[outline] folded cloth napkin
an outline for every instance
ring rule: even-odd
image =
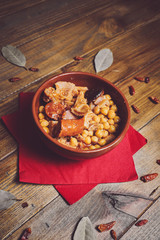
[[[20,93],[20,109],[17,111],[11,114],[3,116],[2,119],[19,144],[19,182],[25,182],[41,184],[53,184],[54,186],[69,204],[76,202],[95,186],[100,183],[104,183],[123,182],[135,180],[138,177],[136,172],[132,156],[135,152],[139,150],[142,146],[146,144],[146,139],[130,126],[128,131],[121,143],[116,148],[102,156],[93,159],[89,159],[82,161],[74,161],[60,156],[50,151],[43,143],[36,132],[31,112],[31,104],[34,93]]]

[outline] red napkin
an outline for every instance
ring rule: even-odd
[[[50,151],[39,138],[35,130],[31,112],[31,104],[34,93],[20,93],[20,107],[19,111],[13,113],[2,117],[4,122],[19,144],[19,181],[40,184],[54,184],[54,186],[65,199],[68,203],[72,204],[78,200],[99,183],[107,183],[131,181],[137,179],[137,173],[136,173],[132,155],[144,145],[146,144],[146,139],[130,126],[126,135],[122,141],[115,149],[104,155],[93,159],[89,159],[82,161],[75,161],[64,158]]]

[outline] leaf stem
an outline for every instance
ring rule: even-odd
[[[10,200],[18,201],[22,201],[24,199],[12,199]]]
[[[28,68],[24,66],[23,68],[27,71],[28,71]]]

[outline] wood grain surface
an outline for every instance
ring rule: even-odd
[[[11,192],[19,199],[10,209],[0,211],[0,240],[19,240],[23,230],[31,226],[32,232],[29,239],[39,240],[43,239],[50,240],[66,240],[73,239],[73,235],[77,225],[82,217],[88,216],[93,224],[97,240],[111,240],[110,231],[100,233],[96,229],[98,224],[116,221],[114,228],[119,239],[128,240],[135,239],[158,240],[160,235],[160,228],[159,202],[160,190],[159,183],[160,167],[155,161],[160,158],[160,104],[154,104],[149,99],[150,95],[160,98],[160,1],[142,0],[112,0],[97,0],[76,1],[70,0],[60,1],[42,0],[38,1],[2,0],[0,4],[0,18],[1,36],[0,47],[10,44],[19,48],[27,58],[27,67],[39,67],[39,72],[34,73],[23,69],[11,64],[0,55],[0,117],[18,110],[18,98],[20,92],[35,92],[40,85],[49,78],[62,72],[79,71],[95,73],[93,61],[95,56],[100,49],[107,48],[113,50],[114,62],[110,68],[97,74],[115,84],[125,95],[130,106],[134,104],[141,110],[137,115],[131,108],[131,125],[145,137],[148,141],[146,145],[136,153],[133,157],[138,177],[136,181],[120,183],[114,183],[99,184],[73,205],[68,205],[52,185],[42,185],[18,182],[18,144],[0,119],[0,189]],[[132,208],[128,208],[129,214],[116,210],[104,193],[126,194],[141,197],[141,201],[134,199]],[[144,183],[140,180],[141,176],[155,172],[159,174],[157,178],[150,182]],[[140,219],[147,219],[148,223],[141,227],[136,227],[135,223]],[[151,78],[149,83],[136,81],[135,76]],[[12,83],[7,80],[12,77],[21,77],[20,81]],[[133,86],[136,94],[132,96],[129,93],[129,86]],[[74,60],[74,56],[84,56],[83,60],[78,62]],[[27,203],[29,207],[23,208],[22,203]]]

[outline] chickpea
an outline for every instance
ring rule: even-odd
[[[87,134],[83,133],[82,132],[82,137],[85,139],[87,136]]]
[[[109,110],[109,107],[107,105],[106,107],[102,107],[100,111],[102,114],[107,115]]]
[[[44,119],[39,119],[40,124]]]
[[[104,129],[107,130],[111,127],[110,126],[108,122],[105,122],[103,125]]]
[[[108,121],[108,122],[110,125],[114,125],[114,121],[111,117]]]
[[[89,130],[88,133],[89,136],[93,136],[93,131],[91,130]]]
[[[49,128],[45,126],[43,128],[46,133],[49,133]]]
[[[114,104],[113,100],[110,100],[109,103],[110,106]]]
[[[93,145],[92,145],[88,148],[91,150],[93,150],[97,148]]]
[[[42,127],[46,127],[50,124],[49,123],[47,120],[43,119],[41,121],[41,125]]]
[[[112,105],[110,109],[115,111],[116,112],[118,110],[116,105],[114,105],[116,104]]]
[[[99,114],[100,112],[100,110],[99,106],[96,106],[96,108],[95,106],[93,110],[95,114]]]
[[[39,107],[39,113],[45,112],[44,111],[44,106],[42,105],[40,106]]]
[[[111,110],[109,110],[108,114],[108,118],[114,118],[116,116],[115,111]]]
[[[118,128],[118,124],[116,124],[118,123],[114,124],[115,128]]]
[[[114,118],[114,122],[117,123],[121,122],[120,121],[120,117],[116,115]]]
[[[95,134],[98,138],[102,138],[103,134],[103,131],[99,129],[95,132]]]
[[[86,130],[84,129],[82,133],[83,134],[86,136],[88,135],[88,130]]]
[[[100,145],[96,144],[95,146],[97,149],[100,148]]]
[[[70,141],[70,145],[73,147],[77,147],[78,143],[77,139],[73,137],[71,137]]]
[[[43,113],[39,113],[38,115],[39,119],[44,119],[44,117],[45,117]]]
[[[88,150],[87,146],[86,148],[85,146],[84,150]]]
[[[104,130],[103,131],[103,136],[104,138],[108,136],[108,131]]]
[[[90,136],[87,136],[84,140],[84,141],[87,145],[91,144],[91,140]]]
[[[111,98],[112,97],[108,94],[106,94],[105,97],[106,99],[110,100]]]
[[[116,131],[116,129],[114,125],[110,125],[110,127],[108,131],[111,133],[117,132]]]
[[[100,139],[98,143],[99,143],[100,146],[104,146],[106,144],[106,140],[104,139]]]
[[[92,136],[91,138],[91,142],[95,144],[96,143],[98,142],[98,137],[96,136]]]
[[[98,128],[101,130],[105,127],[104,126],[103,124],[99,124]]]
[[[99,116],[94,116],[93,119],[97,124],[98,122],[99,124],[100,120]]]
[[[108,118],[104,117],[100,119],[100,123],[104,123],[108,121]]]
[[[105,117],[104,116],[103,114],[99,114],[98,116],[100,119]]]

